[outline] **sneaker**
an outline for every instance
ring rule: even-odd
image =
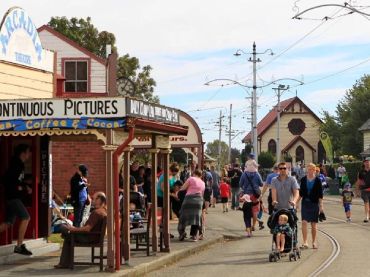
[[[185,231],[184,233],[182,233],[179,237],[179,241],[183,241],[185,239],[186,235]]]
[[[25,244],[23,244],[19,246],[15,246],[14,250],[14,254],[15,253],[23,255],[29,256],[33,255],[31,251],[30,251],[26,248]]]

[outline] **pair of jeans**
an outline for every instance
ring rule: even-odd
[[[77,205],[74,206],[74,215],[73,226],[78,227],[80,227],[83,217],[83,215],[85,207],[85,202],[87,201],[79,201]]]
[[[231,206],[232,210],[234,208],[239,208],[239,197],[240,189],[239,187],[235,188],[232,187],[231,190]]]

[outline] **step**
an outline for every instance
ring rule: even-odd
[[[26,256],[14,253],[14,244],[0,247],[0,265],[5,264],[11,264],[17,261],[28,259],[32,259],[32,257],[34,257],[46,254],[52,252],[60,250],[60,245],[57,243],[47,243],[45,239],[41,239],[41,241],[39,240],[33,240],[27,241],[25,242],[28,249],[33,252],[33,256]]]

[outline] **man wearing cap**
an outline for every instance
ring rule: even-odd
[[[369,216],[370,188],[370,157],[367,157],[363,162],[363,166],[362,170],[358,173],[357,187],[358,188],[356,189],[361,191],[361,198],[362,198],[364,202],[364,206],[365,216],[364,223],[368,223],[369,221]]]
[[[86,178],[88,175],[88,168],[83,164],[79,164],[76,172],[70,181],[70,190],[72,206],[74,207],[74,215],[73,226],[80,227],[86,202],[88,198],[88,187],[89,185]]]

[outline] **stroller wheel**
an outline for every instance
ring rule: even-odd
[[[273,260],[273,256],[274,256],[271,252],[269,255],[269,262],[272,262]]]
[[[297,261],[297,255],[295,254],[292,256],[294,257],[294,261]]]
[[[299,260],[301,257],[301,251],[299,250],[297,250],[297,256]]]
[[[289,255],[289,261],[292,261],[294,255],[295,254],[291,253]]]

